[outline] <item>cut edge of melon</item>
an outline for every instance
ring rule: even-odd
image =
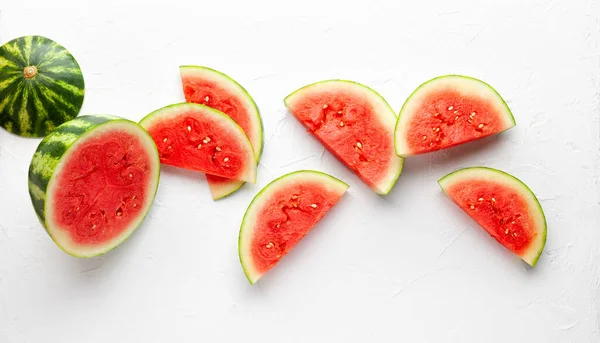
[[[196,77],[210,80],[216,83],[237,95],[238,99],[242,99],[246,108],[249,112],[251,118],[253,139],[249,139],[253,148],[256,160],[258,161],[262,154],[264,146],[264,135],[263,137],[264,128],[260,111],[255,101],[246,89],[234,79],[222,72],[206,66],[183,65],[179,67],[182,80],[186,77]]]
[[[501,183],[518,191],[526,202],[528,206],[528,211],[532,216],[536,224],[538,234],[535,239],[535,243],[531,245],[523,255],[517,255],[532,267],[534,267],[542,253],[545,246],[547,233],[547,224],[544,212],[539,201],[531,189],[523,182],[514,176],[503,171],[497,169],[486,167],[479,166],[460,169],[449,174],[438,180],[438,184],[447,195],[447,190],[457,183],[462,181],[475,179],[484,180],[489,180],[494,182]]]
[[[401,157],[407,157],[415,155],[408,146],[406,139],[408,125],[415,113],[415,109],[427,95],[440,89],[450,87],[469,95],[477,94],[482,98],[488,100],[498,108],[505,126],[494,135],[503,132],[515,126],[516,122],[511,110],[500,94],[489,84],[479,79],[468,76],[454,74],[450,74],[436,77],[425,82],[418,86],[409,96],[401,108],[395,125],[394,138],[396,154]]]
[[[166,119],[171,119],[177,117],[186,111],[199,111],[204,115],[209,114],[226,126],[230,128],[233,132],[237,132],[238,138],[246,148],[245,150],[251,154],[253,164],[248,162],[248,167],[240,177],[240,181],[242,181],[254,184],[256,182],[257,172],[256,156],[251,143],[246,134],[243,130],[232,118],[220,111],[205,105],[193,103],[182,102],[165,106],[147,115],[140,121],[140,125],[147,130],[156,123]]]
[[[157,192],[160,178],[160,160],[158,150],[152,138],[138,123],[122,118],[105,115],[93,115],[98,117],[111,119],[94,127],[81,135],[61,157],[48,183],[44,208],[46,229],[51,238],[59,248],[69,255],[80,258],[89,258],[105,254],[122,244],[133,234],[142,223],[150,210]],[[139,138],[145,151],[149,153],[149,158],[153,168],[146,191],[147,196],[143,208],[139,213],[138,217],[131,221],[127,228],[111,240],[101,245],[88,246],[74,243],[69,232],[64,232],[54,223],[53,192],[55,178],[60,172],[71,156],[78,148],[77,147],[96,135],[111,131],[125,131]]]
[[[335,79],[313,82],[302,87],[289,94],[284,100],[285,105],[290,112],[295,102],[310,94],[316,94],[320,92],[338,89],[355,92],[359,95],[364,96],[369,100],[374,107],[376,115],[382,122],[384,126],[390,127],[393,141],[393,134],[396,123],[396,115],[394,111],[387,101],[377,92],[368,86],[351,80]],[[368,184],[378,195],[387,195],[393,188],[402,172],[404,162],[404,158],[397,155],[393,149],[389,157],[390,161],[394,161],[390,166],[384,178],[378,184]],[[368,181],[362,180],[366,183]]]
[[[257,271],[253,264],[252,258],[250,250],[251,249],[254,229],[252,223],[254,223],[258,215],[261,208],[261,204],[268,199],[269,195],[285,187],[290,183],[300,180],[305,180],[316,181],[338,192],[341,198],[348,189],[349,185],[342,181],[328,174],[313,170],[300,170],[283,175],[267,184],[253,199],[245,212],[240,229],[238,241],[238,253],[243,270],[250,283],[253,284],[259,280],[264,274]]]

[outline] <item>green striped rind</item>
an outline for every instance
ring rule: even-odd
[[[47,38],[40,36],[24,36],[13,40],[0,47],[0,125],[10,132],[25,137],[42,137],[55,130],[57,126],[74,118],[78,115],[84,100],[84,79],[78,63],[72,55],[61,45]],[[38,71],[37,75],[29,79],[24,76],[24,69],[29,66],[36,66]]]
[[[53,132],[47,135],[40,143],[31,161],[29,171],[29,179],[28,183],[30,195],[34,209],[38,217],[46,229],[45,216],[45,201],[48,184],[61,158],[76,141],[80,137],[85,133],[99,125],[111,120],[121,118],[105,115],[92,115],[88,116],[82,116],[65,123],[56,128]]]
[[[490,180],[503,186],[514,190],[519,193],[528,206],[528,213],[535,220],[538,235],[536,240],[531,244],[530,248],[519,256],[524,261],[534,268],[545,246],[547,234],[547,224],[544,212],[539,201],[531,189],[519,179],[512,175],[500,170],[492,168],[478,166],[480,167],[470,167],[461,169],[447,175],[438,180],[438,183],[445,193],[455,184],[461,181],[470,180]]]

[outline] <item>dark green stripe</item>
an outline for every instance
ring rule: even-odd
[[[90,126],[85,127],[70,125],[62,125],[55,131],[62,133],[71,133],[78,136],[84,133],[90,129]]]
[[[29,181],[30,181],[39,187],[42,191],[46,192],[49,180],[46,179],[40,175],[30,170],[29,173]]]
[[[17,68],[22,69],[26,66],[25,61],[21,55],[12,53],[5,48],[0,48],[0,56],[4,57],[6,59],[14,64]],[[7,49],[10,46],[11,49],[19,49],[14,45],[17,43],[10,42],[6,44]]]
[[[67,151],[68,147],[69,146],[65,145],[62,141],[55,140],[51,140],[51,141],[39,146],[37,151],[41,152],[45,155],[49,155],[55,158],[59,158]]]
[[[0,91],[0,104],[7,99],[11,98],[11,102],[14,96],[15,97],[17,90],[17,88],[23,83],[18,80],[17,81],[12,83],[5,88],[4,90]],[[8,111],[5,111],[4,108],[0,108],[0,117],[4,116],[5,115],[9,115]]]
[[[41,218],[45,218],[44,213],[45,201],[40,199],[36,199],[30,192],[30,197],[35,211],[37,215]]]
[[[30,60],[34,65],[38,66],[51,54],[54,47],[51,45],[54,45],[47,40],[39,36],[35,36],[33,42],[32,50]]]
[[[82,116],[78,117],[78,120],[80,120],[84,122],[96,125],[101,124],[110,120],[109,118],[91,115],[84,115],[86,116]]]

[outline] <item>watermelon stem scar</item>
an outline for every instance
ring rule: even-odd
[[[36,76],[38,72],[38,70],[36,66],[28,66],[24,68],[24,76],[28,79],[30,79]]]

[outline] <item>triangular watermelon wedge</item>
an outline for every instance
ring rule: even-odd
[[[232,118],[244,131],[248,137],[253,147],[257,163],[262,152],[263,140],[262,120],[257,105],[247,91],[237,82],[227,75],[214,69],[202,66],[188,66],[180,66],[180,70],[183,92],[187,102],[202,104],[217,109]],[[206,176],[210,191],[214,200],[220,199],[229,195],[243,186],[244,182],[207,174]]]
[[[242,266],[248,279],[252,284],[256,282],[294,248],[299,241],[311,230],[340,199],[344,195],[348,188],[347,184],[325,173],[308,170],[303,170],[287,174],[273,181],[261,190],[252,201],[244,216],[239,235],[239,255]]]
[[[438,181],[444,192],[465,212],[470,216],[496,240],[505,247],[533,267],[537,262],[545,245],[547,227],[544,213],[538,200],[532,191],[523,182],[511,175],[499,170],[485,167],[472,167],[459,170],[445,176]]]
[[[152,137],[158,147],[161,163],[231,179],[253,183],[255,182],[257,169],[254,151],[248,138],[240,126],[228,116],[217,110],[204,105],[188,103],[181,103],[164,107],[151,113],[142,119],[140,123]]]

